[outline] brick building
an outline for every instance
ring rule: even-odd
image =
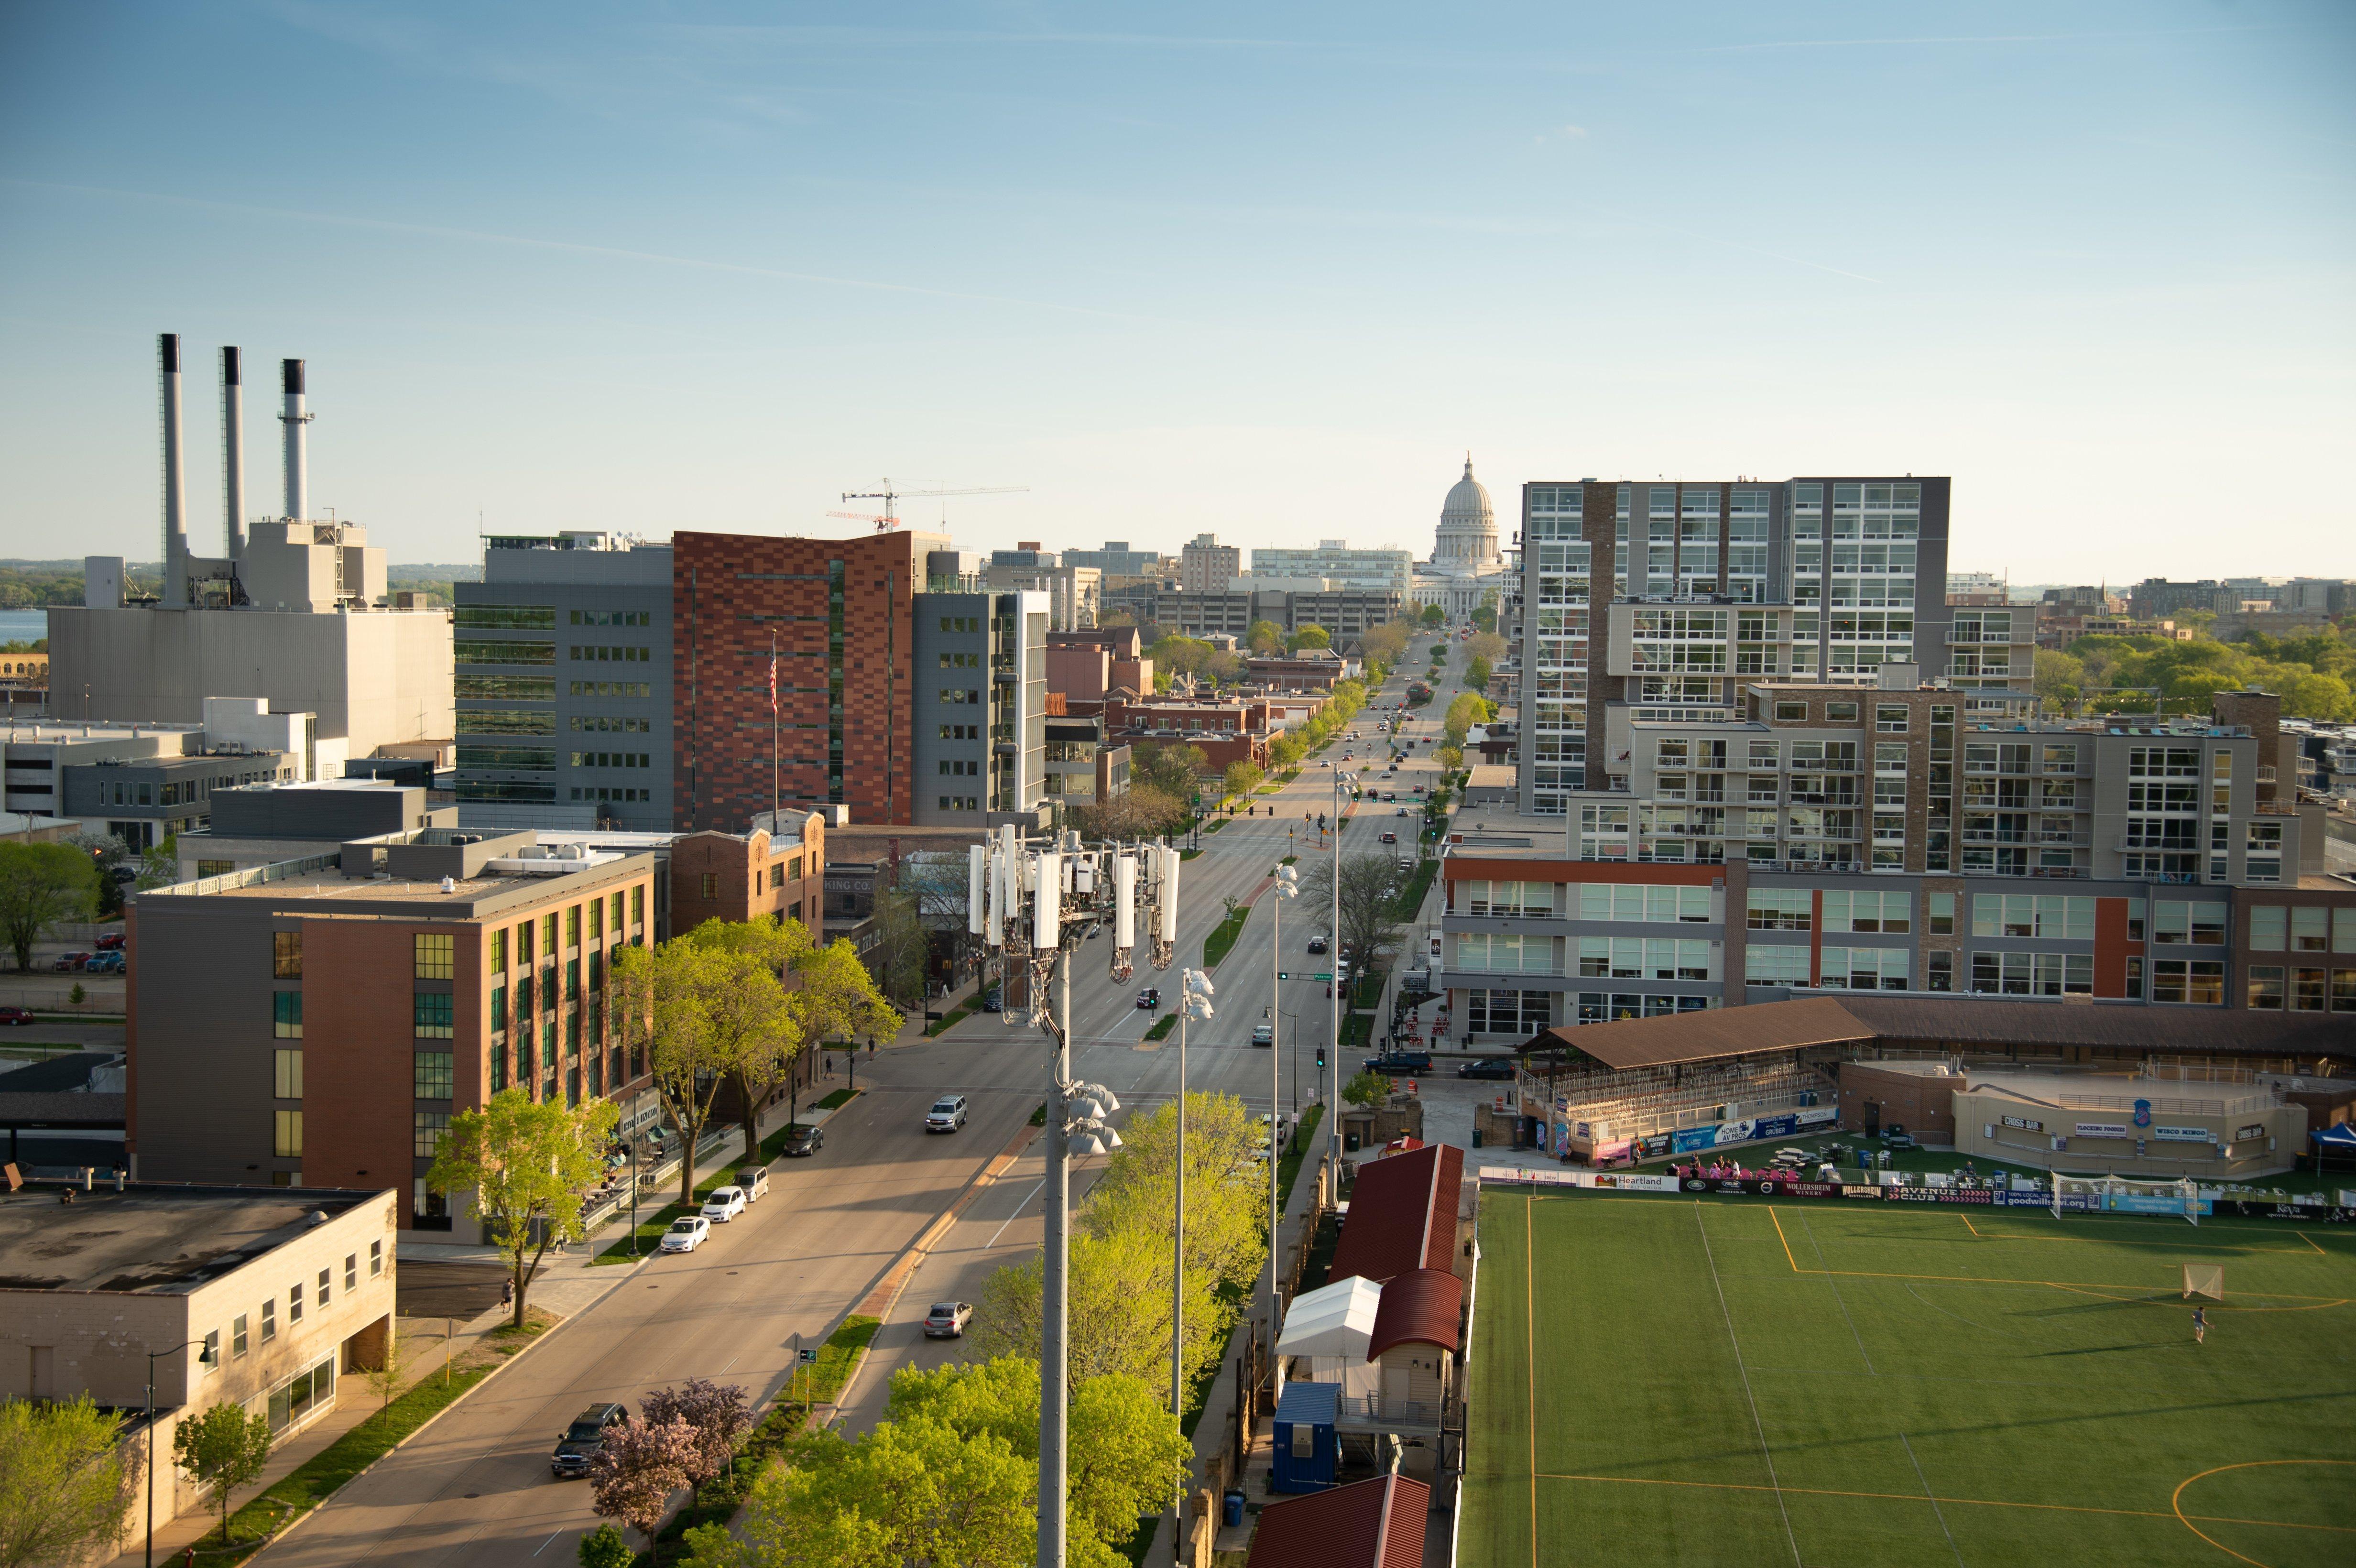
[[[712,918],[734,923],[768,918],[799,920],[823,941],[827,827],[820,812],[786,809],[783,830],[772,837],[766,813],[750,833],[732,834],[708,830],[680,835],[670,845],[670,931],[680,935]]]
[[[847,805],[855,821],[905,824],[913,821],[911,701],[915,646],[914,596],[923,589],[927,552],[948,543],[936,535],[896,531],[843,539],[796,539],[682,532],[673,535],[673,822],[680,829],[735,831],[777,800]],[[776,669],[776,710],[771,708],[772,647]]]
[[[542,848],[530,832],[489,837],[430,828],[401,839],[347,845],[341,853],[142,891],[129,904],[128,1153],[134,1179],[395,1189],[402,1194],[402,1232],[451,1230],[444,1200],[423,1189],[437,1137],[454,1115],[515,1083],[540,1099],[624,1096],[643,1085],[645,1067],[610,1029],[603,1004],[612,950],[653,940],[655,856]]]

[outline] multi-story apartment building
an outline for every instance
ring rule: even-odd
[[[1062,562],[1067,566],[1084,566],[1098,569],[1108,578],[1153,576],[1159,572],[1163,558],[1156,551],[1133,549],[1128,541],[1107,541],[1100,550],[1068,550],[1061,552]]]
[[[1236,547],[1220,545],[1215,534],[1204,533],[1186,544],[1181,551],[1180,587],[1190,593],[1225,593],[1242,571],[1241,550]]]
[[[980,585],[996,592],[1028,592],[1044,596],[1051,631],[1059,633],[1094,629],[1101,620],[1104,573],[1097,568],[1069,563],[1056,564],[1052,552],[1044,552],[1045,565],[993,561],[981,575]],[[1000,555],[1021,553],[1001,551]]]
[[[914,601],[915,675],[910,694],[914,767],[913,823],[924,827],[1035,825],[1046,791],[1049,598],[1040,592],[920,593]]]
[[[1339,642],[1401,617],[1406,602],[1401,594],[1387,590],[1187,592],[1168,590],[1151,583],[1108,591],[1105,605],[1127,611],[1141,624],[1166,628],[1193,638],[1225,635],[1243,638],[1255,622],[1266,620],[1291,632],[1311,625],[1322,626]]]
[[[1774,483],[1535,483],[1526,486],[1517,586],[1501,621],[1519,639],[1513,671],[1521,705],[1522,807],[1547,816],[1566,809],[1569,791],[1604,788],[1621,758],[1600,743],[1609,710],[1624,707],[1626,722],[1732,718],[1738,685],[1760,678],[1871,683],[1883,663],[1911,663],[1951,682],[1965,713],[2007,712],[2030,677],[2034,632],[2027,611],[1986,607],[1950,611],[1944,593],[1950,482],[1944,478],[1826,478]]]
[[[2240,608],[2237,603],[2227,603],[2232,592],[2224,581],[2216,580],[2177,581],[2155,578],[2146,579],[2126,592],[2131,616],[2138,620],[2154,620],[2176,616],[2190,611],[2229,613]]]
[[[625,1045],[604,1005],[613,949],[652,940],[655,856],[542,848],[531,833],[489,836],[429,829],[314,858],[143,891],[129,905],[128,1146],[134,1178],[149,1180],[395,1189],[403,1195],[402,1232],[451,1230],[450,1210],[424,1183],[438,1137],[454,1115],[513,1084],[543,1100],[627,1095],[644,1083],[647,1063]]]
[[[573,531],[551,536],[493,537],[486,542],[483,581],[455,584],[456,792],[462,821],[470,827],[615,827],[648,832],[672,825],[673,689],[672,549],[611,534]]]
[[[1401,549],[1351,549],[1345,540],[1322,540],[1316,549],[1256,548],[1251,552],[1251,574],[1263,578],[1313,578],[1333,581],[1344,587],[1395,591],[1404,603],[1411,593],[1414,560],[1411,551]]]

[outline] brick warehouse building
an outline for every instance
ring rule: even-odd
[[[674,825],[683,830],[737,832],[776,801],[844,804],[854,822],[906,825],[914,821],[910,699],[914,667],[914,596],[923,590],[926,554],[947,541],[927,534],[897,531],[841,540],[678,532],[672,536]],[[776,657],[776,772],[773,790],[770,667],[773,635]]]
[[[126,924],[134,955],[128,1000],[129,1154],[135,1180],[398,1189],[402,1232],[453,1230],[441,1199],[423,1190],[436,1139],[451,1117],[511,1084],[571,1104],[601,1094],[628,1102],[644,1084],[645,1063],[622,1048],[603,1007],[613,948],[653,940],[655,856],[543,848],[530,832],[482,837],[439,828],[344,846],[340,852],[146,891],[131,900]]]

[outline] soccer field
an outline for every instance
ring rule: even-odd
[[[1460,1561],[1469,1568],[1642,1564],[1699,1568],[1905,1568],[2254,1563],[2274,1568],[2356,1564],[2356,1234],[2289,1221],[2080,1215],[1742,1199],[1536,1195],[1501,1185],[1483,1191]],[[2226,1293],[2197,1345],[2181,1285],[2184,1264],[2222,1264]]]

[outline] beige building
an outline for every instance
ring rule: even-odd
[[[1229,592],[1242,571],[1242,551],[1237,547],[1220,545],[1215,534],[1205,533],[1198,536],[1182,549],[1179,578],[1181,590],[1187,592],[1224,593]]]
[[[72,1191],[70,1205],[56,1188],[0,1193],[0,1398],[70,1399],[86,1393],[98,1404],[136,1413],[146,1406],[150,1352],[154,1352],[157,1519],[202,1508],[201,1494],[172,1467],[168,1455],[178,1420],[227,1402],[266,1415],[279,1440],[334,1410],[348,1376],[380,1365],[395,1305],[395,1193],[263,1188],[154,1188]],[[134,1509],[128,1549],[139,1549],[145,1508]]]
[[[2308,1114],[2261,1077],[2226,1073],[2221,1082],[2090,1074],[1987,1072],[1965,1068],[1953,1096],[1954,1144],[1960,1154],[2077,1175],[2115,1175],[2143,1179],[2193,1178],[2204,1182],[2244,1180],[2288,1170],[2306,1142]]]

